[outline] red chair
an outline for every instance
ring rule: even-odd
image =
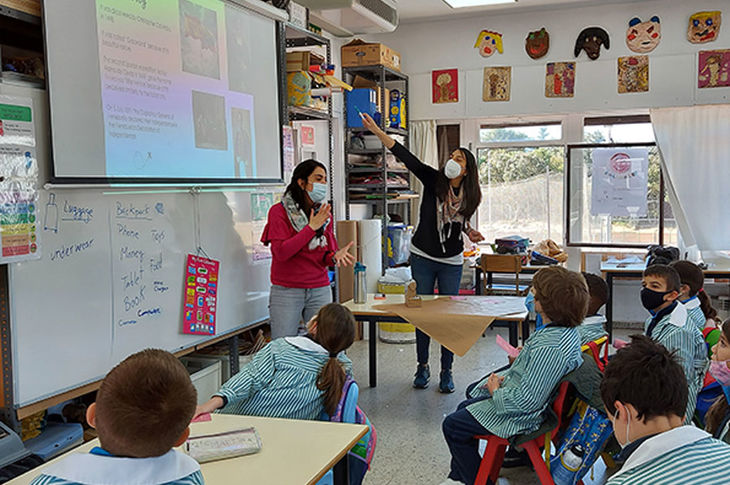
[[[570,383],[566,381],[561,383],[558,388],[558,393],[552,404],[552,408],[558,419],[557,426],[544,434],[521,445],[526,450],[542,485],[555,485],[549,469],[540,452],[540,447],[546,447],[548,452],[550,444],[561,427],[562,413]],[[483,435],[474,437],[480,440],[487,440],[487,445],[478,472],[475,485],[486,485],[488,477],[493,483],[497,482],[509,440],[493,435]]]

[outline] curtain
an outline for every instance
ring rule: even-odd
[[[429,120],[425,121],[410,121],[410,149],[414,155],[424,163],[438,169],[438,158],[437,125],[435,120]],[[411,203],[411,220],[414,227],[418,222],[418,213],[419,201],[417,200]],[[423,188],[418,180],[411,174],[411,186],[414,191],[420,194]]]
[[[696,245],[700,251],[708,255],[715,251],[724,251],[730,249],[730,206],[727,202],[728,186],[730,180],[730,104],[702,106],[652,109],[650,113],[658,147],[660,151],[665,184],[682,240],[687,248]]]

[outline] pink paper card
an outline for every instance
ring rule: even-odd
[[[192,420],[192,423],[204,422],[208,422],[212,421],[212,418],[210,413],[203,413],[196,417]]]
[[[621,339],[619,338],[614,338],[613,341],[613,347],[617,349],[620,349],[629,345],[629,342]]]
[[[465,301],[467,300],[466,296],[451,296],[450,299],[456,301]]]
[[[496,341],[497,345],[503,349],[511,357],[517,357],[519,354],[519,350],[508,343],[504,338],[497,334]]]

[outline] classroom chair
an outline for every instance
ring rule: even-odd
[[[554,485],[549,468],[541,455],[540,448],[544,447],[549,460],[549,450],[553,440],[561,427],[563,410],[570,383],[566,381],[559,384],[556,398],[553,401],[551,407],[553,412],[557,417],[557,425],[536,437],[520,445],[527,451],[541,485]],[[488,441],[478,472],[475,485],[486,485],[488,477],[493,483],[497,483],[507,447],[510,443],[508,440],[494,435],[477,435],[476,439]]]
[[[343,408],[342,421],[344,423],[355,423],[356,419],[356,411],[359,394],[359,389],[357,383],[353,382],[348,389]],[[317,483],[316,485],[334,485],[334,473],[331,468]],[[319,420],[330,421],[330,416],[325,412],[323,412]],[[347,455],[345,455],[344,460],[348,459]],[[349,468],[345,470],[349,473]]]
[[[481,271],[487,276],[483,281],[484,287],[481,294],[490,295],[507,295],[522,296],[526,295],[529,288],[529,285],[520,285],[520,274],[522,271],[521,255],[516,255],[482,254],[480,261]],[[493,284],[493,274],[514,275],[514,284]]]

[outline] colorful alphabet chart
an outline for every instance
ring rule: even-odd
[[[217,298],[219,278],[219,262],[208,258],[189,254],[187,258],[185,277],[185,292],[183,318],[183,333],[197,335],[215,335],[215,329]]]

